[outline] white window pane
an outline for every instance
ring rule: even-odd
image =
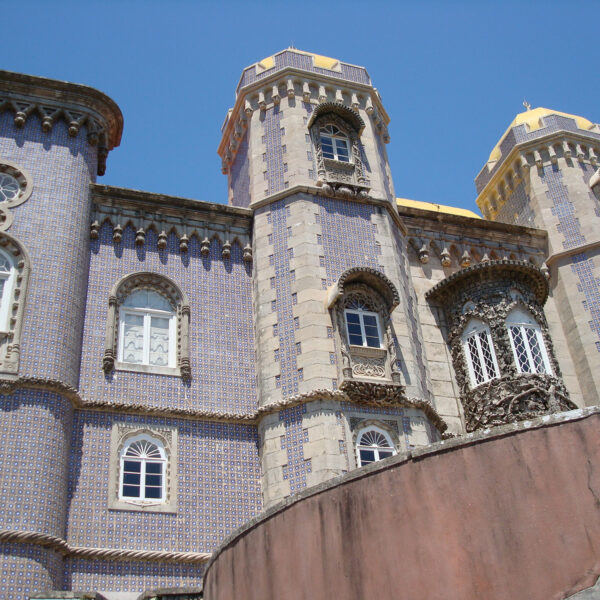
[[[483,332],[479,334],[479,338],[482,352],[484,366],[486,373],[486,380],[492,379],[498,375],[497,369],[489,336],[487,332]]]
[[[528,373],[533,371],[532,370],[527,353],[526,342],[520,326],[509,327],[512,338],[517,362],[520,372]]]
[[[122,305],[131,308],[162,310],[172,312],[172,308],[167,300],[159,294],[150,290],[138,290],[133,292],[126,297]]]
[[[123,338],[122,342],[123,346],[122,354],[124,362],[135,363],[139,364],[143,362],[143,317],[138,315],[134,315],[126,313],[122,315],[123,323]]]
[[[150,331],[150,365],[168,366],[169,340],[169,319],[160,317],[152,317]]]
[[[546,369],[542,355],[542,351],[538,342],[538,338],[536,330],[532,328],[525,328],[527,339],[529,343],[531,354],[534,364],[535,372],[540,373],[545,373]]]

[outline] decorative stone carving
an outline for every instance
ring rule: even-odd
[[[114,285],[109,296],[109,302],[105,340],[105,349],[103,357],[103,370],[108,374],[114,369],[117,355],[119,323],[119,308],[127,296],[137,289],[149,289],[163,295],[176,311],[177,323],[177,365],[179,373],[184,380],[189,380],[191,376],[189,344],[189,332],[190,310],[189,303],[180,288],[164,276],[148,272],[140,272],[125,276]]]
[[[428,292],[427,297],[444,307],[449,327],[448,340],[465,415],[467,431],[504,424],[541,415],[575,408],[561,378],[559,365],[555,358],[543,309],[548,293],[548,282],[540,269],[522,261],[502,260],[483,262],[450,275]],[[518,373],[506,323],[508,314],[518,305],[529,312],[540,327],[553,374],[531,373]],[[466,326],[473,317],[489,326],[500,376],[472,388],[461,337]]]
[[[362,356],[355,352],[352,362],[352,375],[355,377],[374,377],[385,378],[386,374],[386,363],[385,358],[381,358]]]

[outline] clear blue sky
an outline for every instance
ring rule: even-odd
[[[109,155],[107,173],[101,183],[219,202],[226,202],[226,177],[222,175],[216,150],[225,113],[234,101],[234,91],[243,67],[290,46],[366,66],[391,118],[389,153],[397,196],[475,209],[474,177],[483,166],[491,150],[516,113],[521,112],[524,97],[532,104],[578,114],[600,122],[599,33],[600,3],[571,1],[436,2],[322,1],[171,2],[133,1],[3,1],[1,68],[86,84],[104,91],[118,103],[126,119],[122,144]]]

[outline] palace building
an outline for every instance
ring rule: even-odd
[[[229,195],[219,204],[101,185],[110,151],[122,141],[123,117],[115,101],[89,87],[0,70],[0,404],[1,411],[0,596],[11,600],[35,598],[239,598],[325,598],[318,591],[285,593],[275,585],[279,571],[292,581],[303,560],[319,554],[297,530],[266,530],[264,526],[326,494],[349,494],[354,485],[414,469],[434,469],[436,461],[451,460],[457,482],[463,453],[504,447],[508,435],[526,441],[537,435],[559,436],[600,417],[591,407],[600,404],[600,126],[578,116],[543,108],[528,109],[515,116],[475,178],[481,217],[468,210],[405,199],[395,190],[386,150],[390,119],[365,67],[289,48],[244,69],[218,147]],[[294,539],[305,547],[278,552],[281,568],[258,542],[243,540],[269,531],[271,550]],[[336,532],[359,529],[373,514],[357,506],[351,527],[342,517]],[[552,477],[569,472],[542,452],[534,461]],[[582,574],[597,553],[592,542],[576,556]],[[401,526],[383,510],[371,533]],[[432,509],[433,499],[411,505],[411,520]],[[569,570],[555,590],[579,590]],[[346,541],[322,561],[353,554]],[[245,578],[262,564],[271,572],[255,583]],[[376,593],[370,597],[434,598],[442,596]],[[398,547],[422,543],[397,531]],[[492,508],[475,500],[471,512]]]

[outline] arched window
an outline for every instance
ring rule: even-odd
[[[467,325],[462,336],[462,341],[464,352],[471,381],[472,387],[479,385],[499,376],[499,371],[496,358],[489,327],[484,323],[473,318]]]
[[[160,442],[148,436],[140,435],[130,439],[121,451],[120,462],[120,472],[119,497],[123,500],[158,503],[165,501],[166,456],[164,448]]]
[[[167,278],[159,274],[147,272],[138,272],[126,276],[114,284],[108,299],[108,308],[103,366],[105,373],[110,373],[113,369],[180,376],[186,379],[191,379],[191,370],[189,346],[190,307],[185,296],[178,286]]]
[[[12,258],[5,252],[0,249],[0,332],[9,332],[10,310],[13,298],[13,293],[15,278],[15,274],[16,270]]]
[[[167,299],[155,291],[147,289],[134,291],[126,297],[120,307],[119,320],[120,325],[119,336],[119,360],[124,363],[128,363],[166,367],[176,367],[176,318],[175,311]]]
[[[350,162],[350,145],[348,137],[335,125],[329,124],[320,128],[320,136],[323,158],[336,160],[344,162]]]
[[[515,308],[507,316],[506,323],[517,368],[520,373],[538,373],[553,374],[550,364],[540,326],[529,312],[519,308]]]
[[[356,445],[357,461],[359,466],[363,466],[383,459],[396,454],[396,450],[388,433],[376,426],[369,426],[358,432]]]
[[[357,299],[352,299],[347,306],[344,312],[349,343],[352,345],[376,348],[382,348],[382,339],[379,315],[375,312],[368,310],[364,303]]]

